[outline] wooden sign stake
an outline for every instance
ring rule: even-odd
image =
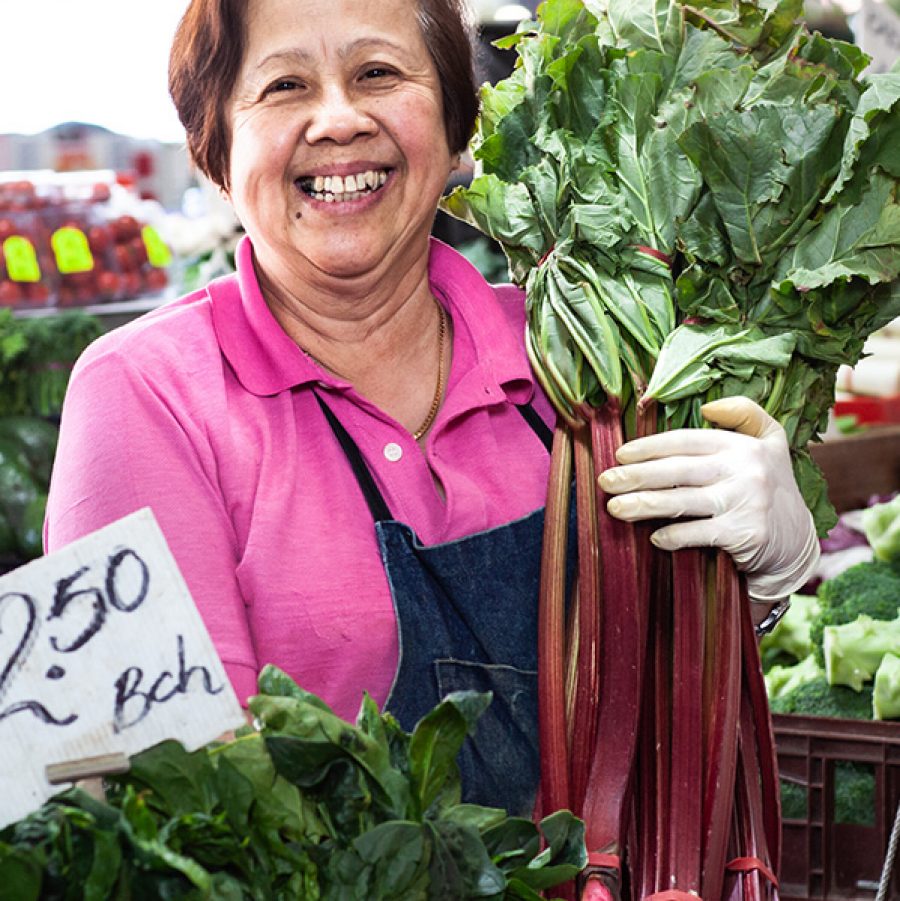
[[[130,760],[128,756],[122,753],[112,753],[103,755],[50,764],[45,767],[45,774],[48,782],[54,785],[96,777],[126,773],[130,768]]]

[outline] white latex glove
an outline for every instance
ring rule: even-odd
[[[746,572],[749,592],[753,600],[772,603],[800,588],[814,571],[819,557],[819,544],[811,515],[800,494],[793,475],[786,436],[780,424],[755,403],[744,397],[729,397],[702,406],[701,414],[718,429],[677,429],[624,443],[617,453],[618,465],[599,475],[603,491],[617,496],[608,501],[608,512],[622,520],[678,519],[652,533],[653,544],[667,551],[696,546],[718,547],[730,552],[739,570]]]

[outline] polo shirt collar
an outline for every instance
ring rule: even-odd
[[[277,321],[264,300],[254,268],[252,244],[248,236],[243,236],[235,251],[236,273],[212,281],[207,289],[212,301],[213,322],[222,352],[245,389],[258,396],[267,396],[310,383],[324,383],[335,388],[347,388],[347,383],[320,369],[287,334]],[[432,289],[467,328],[482,379],[492,381],[518,404],[530,400],[534,392],[534,383],[521,340],[514,333],[493,289],[470,262],[446,244],[431,237],[429,276]]]

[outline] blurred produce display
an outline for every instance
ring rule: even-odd
[[[73,362],[86,346],[103,331],[99,321],[81,311],[69,310],[49,318],[31,319],[15,317],[10,309],[0,309],[0,573],[41,555],[41,531],[51,468],[58,436],[57,423]]]
[[[79,310],[69,310],[52,317],[31,319],[15,317],[10,309],[0,309],[0,416],[23,415],[54,417],[59,415],[72,366],[79,355],[103,330],[99,320]]]
[[[854,720],[900,720],[900,494],[887,502],[872,505],[853,518],[861,520],[861,527],[872,552],[871,558],[851,565],[818,585],[815,595],[794,595],[790,609],[772,633],[763,637],[760,647],[771,710],[775,713]],[[835,822],[873,825],[875,778],[873,768],[842,760],[835,767]],[[786,781],[781,784],[784,817],[802,820],[806,815],[806,796],[803,788]],[[840,521],[835,531],[845,532]]]
[[[17,308],[81,306],[158,294],[169,285],[168,269],[173,261],[173,254],[150,218],[160,207],[141,201],[134,193],[116,181],[115,174],[99,170],[74,173],[35,172],[0,172],[0,305]]]
[[[32,416],[0,417],[0,571],[12,568],[42,555],[42,529],[51,469],[58,438],[58,426],[44,418]]]
[[[834,414],[843,430],[871,425],[900,423],[900,319],[896,319],[870,336],[864,345],[863,356],[855,366],[842,365],[837,372]]]

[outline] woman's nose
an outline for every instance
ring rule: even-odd
[[[345,87],[336,85],[324,88],[314,106],[306,132],[306,138],[309,143],[316,143],[327,139],[341,144],[345,144],[362,135],[372,134],[376,127],[374,120],[366,111],[359,99],[354,97]]]

